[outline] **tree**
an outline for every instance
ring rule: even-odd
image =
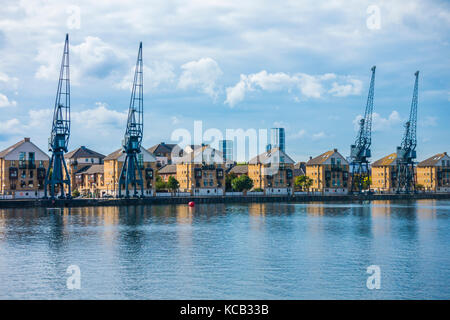
[[[421,191],[425,190],[425,189],[424,185],[420,184],[416,184],[415,186],[416,190]]]
[[[231,183],[233,190],[240,192],[246,191],[249,190],[253,187],[253,181],[246,175],[241,175],[240,177],[234,178],[231,182]]]
[[[165,181],[162,180],[161,176],[157,175],[156,177],[156,181],[155,185],[157,193],[159,191],[161,191],[167,189],[167,185]]]
[[[72,197],[75,198],[80,196],[80,192],[76,189],[72,191]]]
[[[302,190],[303,190],[304,186],[307,176],[303,175],[299,176],[297,176],[294,181],[294,186],[299,189]]]
[[[173,192],[176,192],[179,188],[179,182],[172,176],[170,176],[166,185],[169,190]]]
[[[226,175],[225,182],[225,190],[227,191],[231,191],[232,189],[232,180],[238,177],[236,175],[235,173],[228,173],[230,174]]]

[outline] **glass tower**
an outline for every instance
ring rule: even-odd
[[[285,129],[283,128],[271,128],[270,135],[270,147],[273,148],[278,148],[284,152],[285,152]]]

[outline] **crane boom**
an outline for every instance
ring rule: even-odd
[[[47,188],[50,184],[50,197],[55,199],[55,187],[58,186],[60,188],[61,198],[70,197],[71,193],[70,178],[64,158],[64,152],[68,152],[68,145],[70,134],[70,84],[69,61],[69,37],[67,33],[66,35],[58,84],[52,123],[52,128],[49,140],[49,150],[52,154],[49,166],[44,183],[44,197],[47,198]],[[66,196],[64,187],[65,183],[69,189]]]
[[[355,143],[351,147],[350,157],[351,159],[351,188],[350,192],[353,192],[357,187],[357,191],[361,192],[363,188],[363,184],[364,180],[369,178],[369,162],[368,160],[371,156],[371,152],[370,148],[371,144],[372,119],[374,94],[375,74],[376,66],[371,67],[371,77],[368,96],[364,116],[359,123],[359,128]]]
[[[121,197],[121,189],[124,184],[126,191],[126,197],[129,197],[129,184],[134,185],[134,196],[137,196],[137,185],[139,184],[141,188],[141,195],[144,196],[143,182],[141,169],[136,156],[141,152],[141,144],[143,136],[143,70],[142,47],[142,42],[140,42],[136,64],[129,108],[128,113],[127,125],[122,145],[123,151],[126,155],[119,177],[119,197]],[[138,174],[136,176],[136,170]]]
[[[410,110],[409,118],[405,125],[405,130],[401,144],[397,149],[397,159],[398,175],[397,192],[403,191],[408,193],[414,189],[415,185],[414,162],[416,158],[417,134],[417,119],[418,97],[418,84],[419,70],[414,73],[415,79],[413,94]]]

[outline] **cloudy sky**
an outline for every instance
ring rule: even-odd
[[[415,71],[419,69],[418,152],[419,160],[439,152],[450,151],[449,133],[450,113],[450,3],[446,1],[343,1],[294,0],[290,1],[208,1],[204,0],[174,1],[52,1],[25,0],[15,1],[2,0],[0,14],[0,150],[27,136],[45,151],[49,133],[65,32],[70,34],[72,119],[71,149],[84,145],[102,153],[107,154],[118,148],[124,132],[132,77],[139,41],[143,41],[144,69],[145,148],[162,141],[169,143],[173,131],[180,128],[193,129],[194,120],[203,120],[203,129],[262,129],[278,126],[286,127],[287,153],[296,160],[304,160],[335,147],[346,156],[356,135],[355,123],[364,111],[372,66],[377,65],[374,110],[373,154],[375,159],[395,151],[403,133],[403,125],[409,114]]]

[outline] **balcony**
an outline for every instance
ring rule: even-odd
[[[25,161],[19,161],[19,169],[27,169],[27,162]]]

